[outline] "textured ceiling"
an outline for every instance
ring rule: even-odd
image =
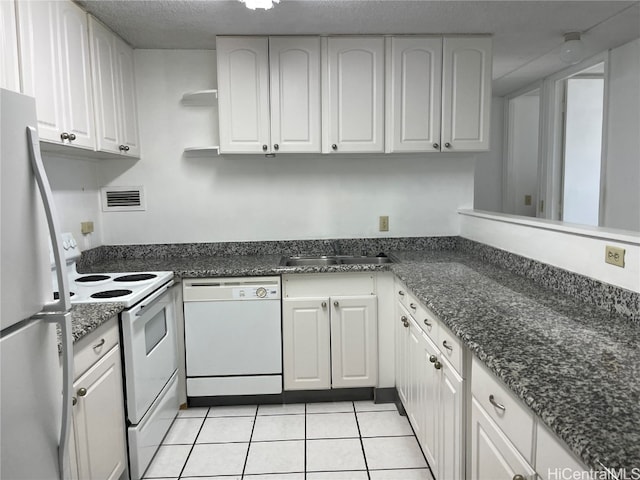
[[[136,48],[214,49],[216,35],[335,34],[390,34],[485,33],[494,35],[494,94],[503,95],[565,67],[557,57],[565,32],[581,31],[588,56],[615,47],[640,36],[640,1],[556,1],[358,0],[284,0],[269,11],[249,11],[238,0],[76,0]]]

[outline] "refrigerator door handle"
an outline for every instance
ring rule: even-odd
[[[27,126],[27,132],[28,146],[31,163],[44,206],[54,254],[59,292],[59,300],[48,303],[44,307],[44,311],[60,313],[69,311],[71,307],[69,288],[68,281],[65,271],[65,264],[61,239],[59,223],[57,214],[53,200],[53,196],[46,172],[44,168],[40,152],[39,137],[37,130],[33,127]]]
[[[59,475],[61,480],[70,478],[68,449],[71,423],[73,368],[73,348],[70,293],[64,260],[59,224],[51,189],[41,157],[38,131],[33,127],[27,126],[27,135],[29,154],[33,171],[44,205],[55,261],[59,292],[59,300],[44,305],[42,314],[36,316],[48,322],[58,323],[60,325],[62,345],[63,391],[61,425],[58,452]]]

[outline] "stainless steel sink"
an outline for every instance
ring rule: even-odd
[[[370,256],[364,255],[360,256],[352,255],[335,255],[331,256],[323,255],[316,256],[310,255],[308,256],[283,256],[279,266],[323,266],[345,264],[384,264],[393,263],[393,258],[386,256]]]

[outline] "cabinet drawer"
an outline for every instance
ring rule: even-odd
[[[406,307],[407,311],[409,308],[409,295],[408,290],[404,284],[396,282],[395,287],[396,293],[396,297],[399,302]]]
[[[419,302],[417,308],[412,315],[420,327],[430,339],[432,342],[437,343],[438,339],[439,331],[442,327],[436,316],[434,315],[426,308],[421,304]],[[455,367],[459,370],[459,365]],[[449,356],[445,357],[449,359]]]
[[[472,392],[473,396],[509,439],[527,461],[531,464],[534,422],[533,413],[528,410],[515,395],[510,392],[495,376],[474,357],[472,365]]]
[[[444,358],[446,358],[459,373],[462,373],[463,357],[463,346],[461,342],[449,329],[442,325],[439,325],[437,333],[437,344],[439,349],[442,353]]]
[[[117,318],[113,317],[74,345],[74,380],[84,373],[102,357],[110,351],[119,341],[119,332]]]

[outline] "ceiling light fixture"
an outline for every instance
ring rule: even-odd
[[[571,32],[564,35],[564,42],[560,51],[560,59],[564,62],[571,65],[579,63],[583,59],[584,53],[584,46],[581,40],[581,34],[578,32]]]
[[[247,8],[252,10],[261,9],[268,10],[272,8],[274,3],[279,3],[281,0],[238,0],[243,3],[244,3]]]

